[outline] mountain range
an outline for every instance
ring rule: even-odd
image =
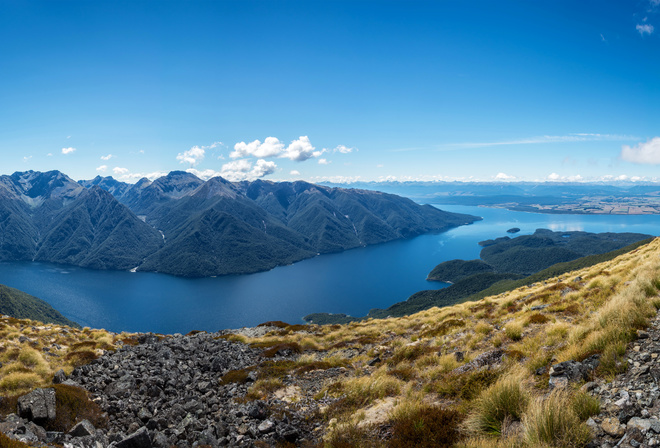
[[[144,178],[131,186],[107,176],[76,182],[59,171],[40,172],[28,171],[0,176],[0,260],[30,260],[69,264],[90,268],[152,271],[182,276],[197,277],[258,272],[319,255],[404,238],[472,223],[481,218],[447,212],[394,195],[372,191],[326,187],[304,182],[228,181],[218,176],[205,181],[187,172],[175,171],[153,181]]]

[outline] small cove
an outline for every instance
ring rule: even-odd
[[[0,263],[0,283],[23,290],[48,302],[67,317],[83,325],[115,331],[150,331],[162,333],[187,332],[193,330],[215,331],[221,329],[255,325],[270,320],[282,320],[291,323],[301,322],[302,316],[315,312],[345,313],[356,316],[365,315],[372,307],[384,308],[420,290],[440,288],[447,285],[425,280],[427,274],[437,263],[456,258],[469,259],[478,258],[480,248],[477,242],[491,238],[531,234],[538,228],[547,228],[554,231],[629,232],[660,234],[660,215],[553,215],[474,207],[436,205],[445,210],[482,216],[485,220],[438,234],[432,234],[318,257],[257,274],[213,278],[189,279],[154,273],[135,273],[120,271],[99,271],[44,263],[12,262]],[[505,232],[516,226],[522,230],[514,235]]]

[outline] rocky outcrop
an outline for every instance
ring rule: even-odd
[[[590,419],[586,422],[591,428],[595,437],[590,446],[603,448],[660,447],[660,388],[658,382],[660,378],[660,317],[656,317],[647,331],[638,331],[638,339],[630,344],[626,354],[628,369],[611,382],[600,380],[596,382],[588,382],[581,387],[601,399],[601,414]]]
[[[101,447],[125,448],[221,446],[242,447],[253,446],[259,440],[261,446],[276,446],[285,442],[296,445],[316,441],[315,429],[297,409],[297,404],[306,400],[283,393],[266,400],[245,399],[248,389],[259,377],[255,367],[266,360],[261,356],[262,350],[226,340],[221,333],[213,334],[199,333],[185,336],[179,335],[160,337],[148,334],[138,336],[136,345],[126,345],[115,352],[109,352],[90,364],[77,368],[67,379],[61,371],[55,375],[58,382],[84,388],[108,416],[108,428],[95,428],[88,420],[79,421],[65,433],[46,432],[40,425],[47,419],[55,418],[55,394],[53,389],[38,389],[20,399],[20,416],[13,414],[0,423],[0,431],[22,441],[43,444],[57,444],[72,448]],[[222,378],[228,371],[246,371],[245,381],[223,384]],[[322,374],[328,376],[344,374],[340,369],[329,369]],[[318,388],[320,381],[310,376],[309,382]]]

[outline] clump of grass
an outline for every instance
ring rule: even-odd
[[[102,410],[98,404],[89,399],[87,391],[77,387],[61,384],[53,385],[56,395],[56,419],[48,422],[45,427],[48,430],[65,432],[69,430],[79,421],[86,419],[97,428],[102,428],[107,426],[107,415]]]
[[[482,321],[480,321],[475,325],[474,330],[476,333],[480,333],[486,335],[487,335],[492,331],[493,327],[490,325]]]
[[[509,322],[505,327],[505,333],[507,337],[514,341],[518,341],[522,338],[523,328],[521,324],[516,322]]]
[[[332,448],[352,448],[356,447],[373,448],[382,448],[382,442],[373,438],[372,429],[368,426],[359,426],[355,424],[347,423],[348,424],[343,424],[331,431],[325,440],[325,447]]]
[[[278,378],[265,378],[257,380],[251,387],[245,397],[250,400],[261,400],[268,396],[271,393],[283,387],[284,387],[284,383]]]
[[[407,448],[413,446],[421,448],[447,447],[451,446],[460,439],[459,426],[462,420],[462,415],[458,411],[429,405],[418,405],[405,407],[397,412],[391,423],[392,437],[386,445],[391,448]]]
[[[496,381],[500,373],[492,369],[487,370],[479,370],[461,374],[455,374],[451,373],[445,376],[435,383],[433,388],[436,393],[442,397],[449,398],[467,400],[471,400],[475,398],[487,388]]]
[[[28,445],[24,443],[10,438],[4,434],[0,432],[0,448],[30,448],[30,445]]]
[[[553,392],[548,397],[536,399],[530,406],[523,419],[523,431],[526,441],[533,446],[539,446],[548,445],[559,448],[575,448],[585,446],[591,439],[590,429],[579,419],[571,405],[570,399],[565,392]]]
[[[413,361],[420,357],[429,352],[429,348],[425,346],[420,343],[409,345],[405,345],[396,349],[391,357],[387,361],[388,365],[393,366],[398,364],[404,361]]]
[[[540,313],[534,313],[527,318],[527,324],[543,324],[549,321],[548,317]]]
[[[243,384],[247,382],[249,374],[252,368],[245,368],[247,369],[233,370],[229,371],[223,375],[219,382],[220,385],[225,385],[234,383]]]
[[[482,393],[473,405],[473,409],[466,422],[466,426],[471,432],[478,433],[501,434],[503,422],[507,419],[516,421],[521,419],[529,401],[530,395],[522,381],[522,371],[517,372],[502,377],[494,384]]]
[[[381,368],[369,376],[350,378],[344,381],[333,383],[326,388],[327,393],[336,396],[343,396],[338,407],[344,410],[349,411],[371,404],[375,400],[384,398],[388,396],[394,396],[400,393],[404,384],[402,381],[387,374],[385,369]]]
[[[38,375],[36,373],[20,371],[20,372],[9,373],[0,380],[0,390],[5,394],[17,394],[26,393],[33,389],[42,385],[44,380]]]
[[[582,421],[586,421],[588,418],[599,414],[601,407],[599,399],[583,391],[579,391],[571,398],[571,406],[577,417]]]
[[[75,368],[89,363],[94,360],[98,358],[98,354],[93,351],[89,350],[77,350],[68,353],[64,358],[69,364]]]
[[[268,358],[272,358],[276,356],[287,352],[296,353],[302,353],[302,348],[296,341],[291,343],[279,343],[272,346],[263,351],[262,356]],[[254,345],[258,348],[259,343]]]

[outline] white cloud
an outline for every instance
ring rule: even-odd
[[[317,151],[310,141],[309,137],[305,136],[300,136],[298,140],[294,140],[286,147],[277,137],[267,137],[263,143],[259,140],[255,140],[249,143],[243,142],[236,143],[234,146],[234,151],[229,155],[232,159],[236,159],[248,157],[267,158],[275,157],[284,158],[299,162],[307,160],[313,157],[318,157],[326,151],[325,149]],[[342,147],[345,151],[350,148]]]
[[[54,155],[51,153],[49,153],[48,152],[47,157],[51,157]]]
[[[620,158],[626,161],[639,164],[647,164],[656,165],[660,164],[660,137],[655,137],[645,142],[641,142],[633,147],[627,145],[623,145],[620,155]]]
[[[641,34],[639,35],[643,36],[646,34],[650,35],[654,32],[654,28],[651,24],[646,24],[642,25],[638,24],[636,26],[636,30]]]
[[[179,153],[175,158],[181,163],[187,163],[191,165],[191,166],[195,166],[204,159],[205,153],[205,149],[199,146],[195,146],[190,149],[182,153]]]
[[[385,166],[382,164],[377,164],[376,167],[378,168],[382,168]]]
[[[112,154],[109,154],[105,156],[101,156],[101,160],[103,160],[107,161],[114,157]]]
[[[70,147],[66,148],[62,148],[61,152],[66,155],[69,154],[70,154],[76,151],[76,148]]]
[[[624,181],[628,179],[628,176],[624,174],[622,175],[620,175],[615,178],[615,180],[620,181]]]
[[[97,166],[96,171],[101,172],[105,172],[107,170],[108,166],[106,165],[102,165],[98,167]]]
[[[495,177],[496,180],[512,180],[516,178],[515,176],[508,175],[502,172],[499,172]]]
[[[118,169],[123,171],[117,172],[118,167],[113,169],[113,170],[117,176],[117,180],[119,180],[127,182],[136,181],[143,178],[147,178],[152,181],[160,177],[167,175],[169,173],[163,172],[141,173],[130,173],[128,169],[122,168]]]
[[[284,153],[279,156],[288,159],[301,162],[313,157],[318,157],[325,151],[315,151],[315,147],[312,146],[308,136],[300,136],[298,140],[292,141],[290,145],[285,149]]]
[[[70,135],[65,138],[69,139],[71,138],[71,137]]]
[[[356,148],[347,147],[344,145],[339,145],[333,149],[333,152],[339,152],[344,154],[349,153],[351,153]]]
[[[121,167],[114,167],[113,170],[114,174],[119,175],[124,175],[128,173],[129,173],[129,169]]]
[[[300,174],[300,172],[296,170],[292,170],[291,172],[290,170],[290,175],[295,176],[299,176]]]
[[[241,159],[223,165],[219,174],[224,178],[231,181],[254,180],[265,176],[274,173],[277,167],[275,162],[259,159],[254,166],[251,161],[245,159]]]
[[[259,159],[253,169],[251,170],[250,175],[259,178],[263,177],[270,174],[274,173],[277,166],[274,162],[270,161],[266,161],[262,159]]]
[[[556,172],[555,174],[554,172],[549,175],[548,174],[548,179],[552,181],[555,181],[560,179],[560,177]]]
[[[24,156],[23,158],[23,162],[27,162],[33,157],[31,156]]]
[[[331,162],[324,158],[322,158],[318,160],[318,164],[323,165],[329,165]]]
[[[191,165],[191,167],[195,166],[201,162],[204,159],[206,150],[213,149],[217,147],[222,145],[222,142],[215,142],[210,145],[206,146],[193,146],[188,150],[178,154],[175,158],[181,163],[187,163]],[[139,153],[144,155],[144,150],[140,150]]]
[[[361,176],[315,176],[310,179],[311,182],[320,182],[341,183],[345,184],[357,182],[361,180]]]
[[[263,143],[257,139],[249,143],[241,142],[234,144],[234,151],[230,155],[231,158],[239,158],[252,156],[262,158],[274,157],[280,155],[284,148],[284,144],[279,141],[276,137],[267,137]]]

